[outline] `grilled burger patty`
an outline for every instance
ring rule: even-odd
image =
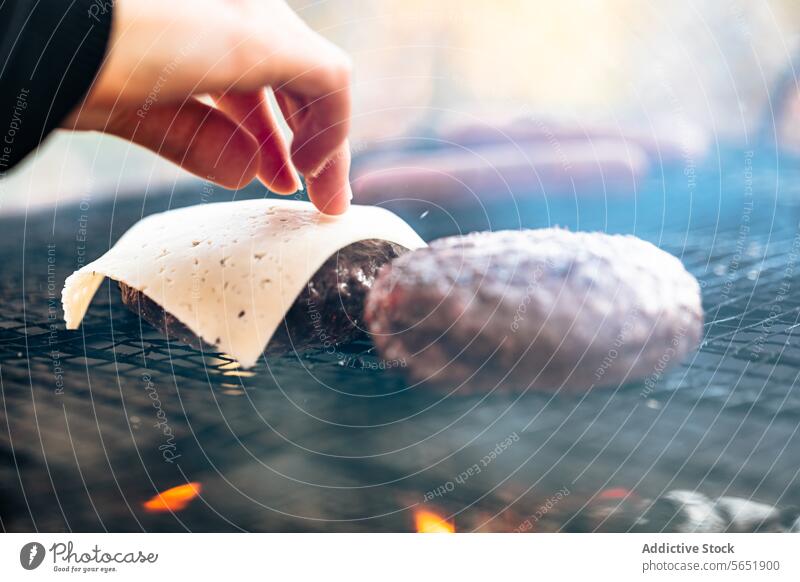
[[[377,239],[371,239],[352,244],[342,249],[332,256],[320,267],[301,292],[284,318],[284,324],[278,328],[265,350],[266,354],[282,354],[296,350],[317,348],[334,349],[337,344],[351,341],[364,336],[363,309],[366,297],[382,265],[406,252],[405,247]],[[198,349],[214,350],[181,322],[141,292],[120,282],[122,301],[130,309],[166,336],[178,340]]]
[[[462,390],[535,389],[583,391],[596,386],[616,385],[649,376],[659,377],[666,368],[679,362],[700,343],[703,320],[699,285],[676,258],[639,238],[598,233],[575,233],[559,229],[487,232],[441,239],[422,249],[407,254],[384,266],[367,299],[364,318],[383,359],[405,361],[412,379],[447,383],[452,389],[464,383]]]

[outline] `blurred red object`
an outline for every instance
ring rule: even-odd
[[[417,198],[433,202],[444,202],[466,196],[481,199],[558,192],[573,192],[580,188],[591,188],[599,194],[610,191],[634,192],[638,179],[645,175],[648,167],[647,155],[640,147],[617,140],[565,141],[556,149],[539,143],[511,143],[460,149],[452,148],[436,151],[413,152],[402,155],[381,155],[358,167],[353,180],[353,189],[360,203],[370,203],[397,198]]]
[[[708,144],[703,133],[684,127],[680,132],[629,130],[599,126],[586,127],[544,123],[528,118],[499,125],[479,124],[448,125],[420,138],[409,137],[384,143],[362,152],[354,167],[353,189],[360,203],[373,203],[407,197],[441,204],[467,198],[486,200],[508,197],[521,198],[541,195],[622,196],[635,194],[638,182],[652,167],[670,164],[694,165],[696,159],[705,154]]]

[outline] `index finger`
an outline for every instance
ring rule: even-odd
[[[349,180],[349,174],[351,159],[349,144],[346,139],[323,164],[316,174],[305,177],[310,200],[322,213],[334,215],[346,212],[353,196]]]

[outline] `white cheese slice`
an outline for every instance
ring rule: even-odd
[[[198,205],[152,215],[137,223],[105,254],[68,277],[61,294],[67,329],[77,329],[104,277],[119,281],[141,292],[174,316],[207,343],[233,356],[246,368],[254,365],[304,286],[323,263],[337,251],[353,243],[368,239],[382,239],[414,250],[426,244],[406,222],[387,210],[372,206],[354,206],[342,216],[321,215],[310,203],[288,200],[262,199]]]

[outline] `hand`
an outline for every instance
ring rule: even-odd
[[[347,140],[350,115],[350,61],[342,51],[312,31],[282,0],[117,0],[114,8],[114,22],[106,60],[87,97],[63,126],[70,129],[95,130],[117,135],[148,148],[196,174],[229,188],[243,187],[256,176],[271,190],[282,195],[295,192],[300,186],[295,168],[305,175],[310,200],[323,212],[337,215],[347,210],[352,195],[349,183],[350,152]],[[294,134],[290,149],[266,100],[269,89],[273,90],[281,112]]]

